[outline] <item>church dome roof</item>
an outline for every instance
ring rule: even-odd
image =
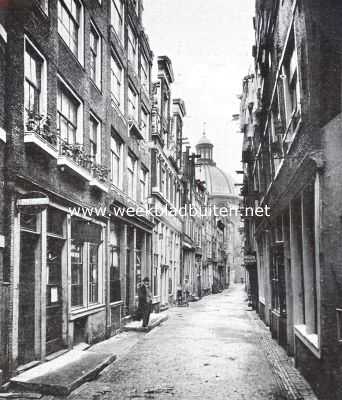
[[[196,174],[198,179],[205,181],[206,187],[210,195],[210,196],[229,197],[238,197],[236,192],[233,178],[227,173],[222,170],[214,164],[202,164],[197,167],[197,172]]]

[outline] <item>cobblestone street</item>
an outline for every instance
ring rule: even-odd
[[[192,303],[189,308],[171,308],[169,321],[147,334],[142,333],[138,341],[123,354],[94,381],[86,383],[71,394],[68,398],[76,400],[87,399],[97,400],[101,399],[181,399],[185,400],[198,399],[232,399],[275,400],[296,398],[315,399],[305,382],[300,382],[301,390],[306,390],[305,395],[291,392],[289,382],[285,382],[287,374],[281,372],[272,346],[278,347],[273,340],[264,340],[268,333],[261,323],[257,322],[255,314],[248,310],[243,286],[236,285],[220,294],[209,296],[196,303]],[[299,375],[290,379],[303,381]],[[57,399],[51,396],[45,396],[44,400]]]

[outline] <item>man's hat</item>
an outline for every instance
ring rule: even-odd
[[[143,280],[143,282],[149,282],[149,278],[147,277],[146,276]]]

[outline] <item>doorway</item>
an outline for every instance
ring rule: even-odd
[[[35,360],[35,317],[36,295],[36,267],[40,266],[37,260],[37,255],[39,244],[39,234],[23,231],[22,230],[20,238],[20,254],[19,277],[19,312],[18,335],[18,360],[19,364],[25,364]]]
[[[62,248],[65,240],[49,237],[47,241],[47,259],[46,266],[47,270],[46,277],[46,353],[50,354],[64,348],[62,337],[62,270]]]

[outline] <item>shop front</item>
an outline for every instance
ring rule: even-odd
[[[13,238],[14,286],[17,290],[17,296],[13,295],[12,355],[16,365],[25,365],[43,360],[52,355],[81,342],[89,343],[105,338],[106,332],[105,285],[105,248],[106,222],[71,216],[68,208],[53,202],[45,195],[38,197],[34,195],[17,200],[17,210],[14,220]]]

